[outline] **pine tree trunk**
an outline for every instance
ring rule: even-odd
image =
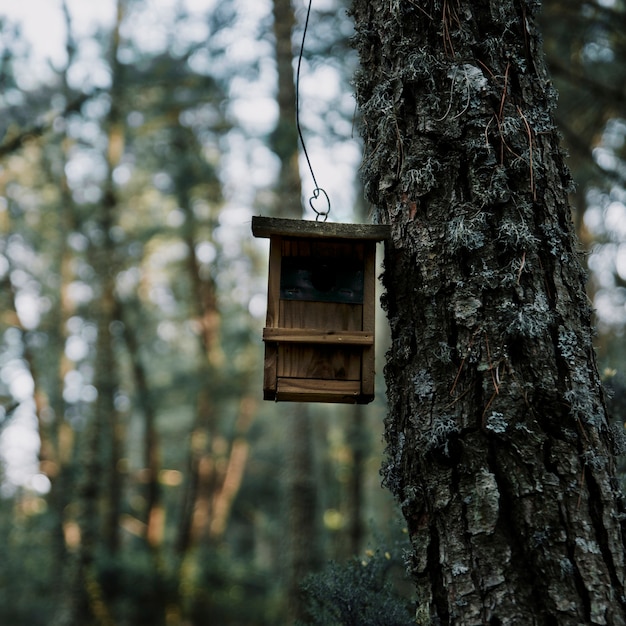
[[[364,482],[366,469],[367,451],[369,446],[367,424],[365,410],[362,405],[355,405],[350,408],[350,413],[347,440],[352,455],[349,478],[347,482],[346,507],[348,520],[347,525],[347,542],[345,556],[349,557],[360,554],[363,544],[365,533],[365,526],[363,518],[364,504]]]
[[[287,570],[287,624],[294,624],[307,617],[301,586],[305,578],[319,567],[320,559],[317,528],[318,501],[314,473],[313,442],[313,431],[311,417],[307,408],[302,405],[293,405],[289,416],[284,410],[280,416],[288,420],[288,435],[285,442],[288,448],[286,454],[287,473],[286,478],[287,520],[286,548]]]
[[[143,414],[144,421],[143,452],[142,458],[145,475],[142,492],[143,500],[143,510],[138,517],[144,524],[144,532],[143,537],[155,557],[162,541],[162,525],[161,521],[164,514],[161,489],[159,483],[159,472],[161,468],[161,461],[159,436],[156,426],[156,410],[148,380],[148,374],[141,356],[140,344],[130,311],[133,307],[139,310],[139,318],[142,314],[140,302],[124,303],[116,298],[116,318],[123,322],[124,338],[131,366],[138,408]]]
[[[287,513],[285,534],[287,623],[292,624],[306,617],[301,586],[305,577],[317,568],[320,560],[317,538],[318,499],[315,481],[314,444],[312,418],[306,404],[290,403],[277,409],[277,419],[285,420],[286,435],[285,439],[286,453],[285,490]],[[292,35],[295,22],[294,12],[291,0],[273,0],[275,52],[278,75],[278,91],[279,119],[272,136],[272,147],[280,160],[281,166],[275,197],[276,213],[282,217],[300,218],[302,212],[301,193],[301,181],[298,163],[298,137],[296,123],[296,96],[293,67]]]
[[[429,2],[354,0],[353,9],[362,68],[356,80],[365,144],[363,171],[367,199],[376,207],[378,220],[392,225],[392,242],[387,246],[384,279],[392,342],[385,373],[388,387],[387,454],[383,479],[401,504],[413,546],[410,568],[418,590],[418,623],[467,624],[625,624],[623,506],[615,475],[614,451],[621,439],[609,426],[591,342],[590,312],[572,230],[567,194],[570,185],[551,115],[555,99],[544,63],[535,21],[539,1],[433,0]]]
[[[194,423],[189,443],[189,473],[184,495],[183,512],[179,526],[178,550],[181,557],[202,539],[207,537],[212,512],[211,508],[212,498],[217,488],[216,457],[213,450],[218,433],[218,418],[214,396],[220,385],[220,363],[223,357],[220,342],[220,332],[221,320],[215,282],[212,276],[203,278],[199,260],[196,256],[194,230],[195,220],[191,207],[191,199],[186,184],[176,173],[178,204],[187,216],[184,237],[187,248],[187,269],[191,290],[191,316],[198,326],[199,352],[198,373],[199,387],[197,393]],[[184,163],[186,144],[183,138],[184,129],[176,128],[173,132],[175,143],[181,149],[180,160]]]
[[[96,357],[94,367],[94,385],[98,392],[93,414],[82,436],[79,455],[80,473],[76,486],[76,520],[79,529],[67,567],[65,587],[52,623],[56,626],[82,626],[95,623],[110,626],[112,620],[98,576],[97,565],[98,551],[103,548],[112,556],[119,548],[119,522],[121,507],[121,478],[118,468],[121,451],[120,425],[114,399],[117,387],[116,372],[111,332],[111,325],[115,318],[114,282],[116,269],[111,267],[114,256],[114,243],[111,237],[111,230],[115,222],[117,203],[113,182],[112,173],[122,156],[124,144],[123,124],[119,109],[119,86],[121,67],[117,58],[120,34],[124,13],[124,0],[116,0],[116,20],[112,35],[110,59],[112,77],[111,108],[107,117],[107,179],[103,186],[103,196],[97,217],[101,237],[90,250],[92,264],[99,279],[99,295],[94,316],[97,329]]]
[[[281,216],[300,217],[301,209],[301,181],[298,163],[298,137],[296,123],[296,96],[293,67],[292,35],[295,23],[295,18],[291,0],[273,0],[273,7],[275,44],[275,54],[278,78],[277,100],[279,109],[279,118],[271,137],[272,149],[279,158],[281,166],[279,178],[276,187],[276,210]]]
[[[98,444],[106,453],[103,459],[104,487],[102,492],[104,508],[103,531],[105,545],[111,554],[115,554],[120,548],[120,525],[122,489],[122,476],[119,465],[122,454],[122,426],[114,400],[118,385],[112,332],[112,323],[116,321],[117,305],[115,296],[116,256],[116,247],[112,237],[112,231],[117,219],[119,201],[113,175],[115,168],[120,164],[125,148],[125,124],[121,104],[122,97],[121,90],[124,68],[117,58],[120,42],[120,33],[125,11],[125,0],[117,0],[116,26],[113,31],[110,58],[112,79],[110,108],[105,123],[107,135],[107,177],[103,187],[103,198],[99,223],[102,233],[102,241],[94,251],[94,268],[101,279],[100,295],[95,315],[98,332],[97,359],[95,366],[95,382],[98,394],[95,406],[95,419],[102,423],[102,441]]]

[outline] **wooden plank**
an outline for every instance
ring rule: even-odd
[[[279,326],[280,290],[281,250],[281,239],[277,238],[270,241],[267,310],[266,319],[266,327]],[[277,380],[278,345],[274,344],[265,343],[265,349],[263,383],[264,399],[271,400],[275,399]]]
[[[312,252],[312,242],[308,239],[302,239],[283,237],[282,242],[282,254],[284,257],[289,256],[311,256]]]
[[[275,327],[279,325],[280,282],[281,266],[281,253],[282,243],[280,238],[270,240],[270,247],[269,265],[268,288],[268,294],[266,324],[267,327]]]
[[[312,238],[359,239],[363,240],[382,241],[390,238],[390,225],[354,224],[337,223],[264,217],[254,216],[252,220],[252,232],[255,237],[269,237],[282,236]]]
[[[285,342],[319,344],[365,345],[372,345],[374,342],[374,333],[371,331],[330,331],[302,328],[275,328],[264,328],[263,333],[263,340],[267,342]]]
[[[274,400],[276,396],[277,380],[277,371],[278,349],[277,344],[266,344],[265,348],[265,352],[263,376],[263,392],[265,400]]]
[[[341,331],[363,330],[362,326],[363,304],[331,303],[281,300],[279,306],[280,324],[272,325],[287,328],[294,328]]]
[[[371,243],[367,248],[365,256],[364,281],[364,292],[363,297],[364,301],[363,310],[363,330],[374,332],[375,326],[375,302],[376,296],[375,292],[376,286],[376,261],[375,244]]]
[[[372,401],[373,397],[367,397],[360,393],[360,386],[359,381],[336,381],[290,378],[278,378],[276,401],[322,402],[335,403],[367,403]]]
[[[342,259],[354,261],[363,261],[363,253],[364,245],[370,241],[366,241],[357,239],[351,240],[327,238],[317,238],[315,239],[308,239],[311,243],[311,256],[318,257],[336,259],[340,264]]]
[[[363,321],[362,331],[371,333],[374,338],[375,328],[375,317],[376,311],[375,302],[376,298],[375,294],[376,284],[376,258],[375,243],[368,243],[365,254]],[[375,382],[375,353],[374,342],[369,346],[363,348],[362,354],[361,371],[362,393],[366,395],[374,395]]]
[[[304,378],[334,380],[360,380],[362,367],[361,362],[362,346],[350,346],[323,345],[295,343],[278,343],[278,352],[277,377],[283,377]]]

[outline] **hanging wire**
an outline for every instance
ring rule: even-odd
[[[325,190],[318,185],[305,143],[300,123],[299,107],[300,76],[301,64],[303,56],[305,41],[309,20],[311,10],[312,0],[309,1],[298,60],[296,76],[296,124],[298,133],[303,150],[315,187],[313,191],[313,195],[309,198],[309,205],[316,215],[316,221],[323,216],[325,222],[331,209],[329,197]],[[321,195],[325,198],[327,207],[326,210],[319,210],[313,205],[314,201],[320,198]]]

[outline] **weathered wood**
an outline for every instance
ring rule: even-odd
[[[352,404],[369,402],[373,399],[362,395],[359,381],[337,381],[306,379],[279,378],[276,399],[280,401],[291,401],[343,403],[348,403]]]
[[[390,238],[390,228],[386,225],[360,224],[352,224],[276,218],[254,216],[252,220],[252,232],[255,237],[264,238],[279,236],[310,238],[353,239],[381,241]]]
[[[304,328],[308,329],[341,331],[362,330],[362,314],[363,306],[341,303],[329,303],[281,300],[279,307],[280,326],[287,328]]]
[[[270,243],[270,251],[268,285],[268,300],[266,316],[266,327],[274,327],[279,324],[280,294],[280,274],[281,242],[281,238],[273,238]],[[278,346],[275,344],[267,344],[265,350],[264,373],[264,381],[263,386],[265,399],[274,399],[276,390],[278,354]]]
[[[276,238],[271,240],[270,245],[269,271],[268,280],[268,302],[266,316],[266,326],[271,327],[278,326],[279,311],[280,305],[280,281],[281,259],[281,238]]]
[[[263,373],[263,380],[264,400],[271,400],[275,399],[277,380],[278,344],[266,344]]]
[[[362,346],[339,346],[335,344],[309,344],[285,343],[278,346],[278,364],[277,377],[283,377],[304,378],[333,380],[359,380],[361,373],[361,366]]]
[[[375,354],[373,342],[371,345],[363,349],[362,356],[362,393],[374,396],[375,380]],[[364,294],[363,298],[366,303],[375,301],[375,289],[376,285],[375,268],[375,243],[371,243],[366,251],[365,258],[365,269]],[[364,332],[370,332],[374,335],[375,327],[375,306],[363,306],[363,312],[362,327]]]
[[[392,338],[385,368],[389,413],[384,423],[388,457],[381,475],[401,506],[412,548],[407,563],[416,585],[415,624],[537,626],[626,625],[625,509],[613,455],[623,444],[623,428],[612,430],[605,407],[591,339],[590,312],[572,230],[568,200],[569,181],[551,114],[555,96],[541,55],[535,15],[542,3],[532,0],[401,2],[354,0],[355,38],[362,65],[355,82],[365,149],[361,170],[366,196],[379,221],[392,225],[392,239],[386,244],[384,283]]]
[[[356,345],[368,346],[374,344],[374,333],[371,331],[346,331],[322,330],[303,328],[265,328],[263,332],[263,340],[267,342],[296,343],[329,344]]]
[[[375,243],[388,236],[388,228],[369,225],[334,224],[267,218],[253,218],[254,236],[270,236],[270,258],[267,317],[263,337],[265,343],[264,398],[272,400],[367,403],[374,397]]]

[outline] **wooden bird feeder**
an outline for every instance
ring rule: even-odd
[[[357,225],[298,220],[254,217],[252,223],[253,236],[270,238],[270,249],[267,316],[263,336],[265,344],[264,383],[264,400],[353,403],[365,404],[374,400],[375,272],[375,243],[389,237],[389,227],[381,225]]]

